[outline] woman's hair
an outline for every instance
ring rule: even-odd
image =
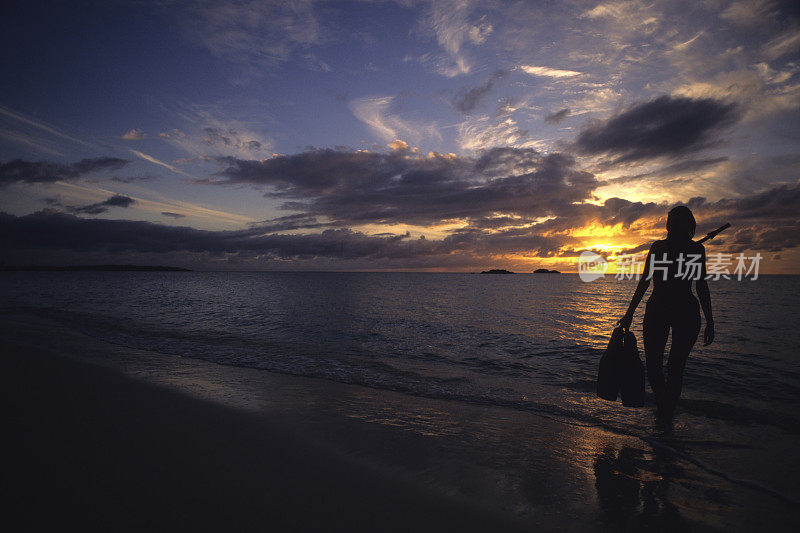
[[[695,233],[696,227],[696,221],[690,209],[685,206],[676,206],[669,211],[666,224],[668,237],[692,239]]]

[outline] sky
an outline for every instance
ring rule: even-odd
[[[7,264],[160,264],[201,269],[264,270],[400,270],[473,271],[496,267],[525,272],[542,267],[575,272],[579,253],[590,249],[610,259],[646,250],[654,239],[664,238],[666,213],[675,205],[689,205],[698,221],[698,237],[728,221],[732,227],[707,245],[708,253],[761,254],[763,273],[800,273],[800,5],[770,0],[732,1],[357,1],[77,0],[5,2],[0,12],[0,260]]]

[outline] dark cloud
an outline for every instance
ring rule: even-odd
[[[94,172],[101,170],[118,170],[130,162],[130,161],[122,159],[110,157],[102,157],[100,158],[85,158],[71,165],[72,168],[80,174],[84,174]]]
[[[73,207],[69,209],[71,212],[78,213],[93,215],[101,214],[107,212],[108,208],[99,203],[100,204],[93,204],[85,206]]]
[[[86,174],[102,170],[118,170],[130,162],[123,159],[108,157],[97,158],[84,159],[71,164],[64,164],[44,161],[34,162],[17,159],[0,164],[0,186],[16,183],[49,183],[80,178]]]
[[[271,233],[266,235],[261,228],[232,231],[210,231],[184,227],[169,226],[139,221],[95,219],[86,219],[59,212],[46,210],[20,217],[0,212],[0,248],[8,250],[42,249],[84,251],[164,253],[177,251],[207,253],[213,255],[231,254],[260,255],[264,254],[277,258],[334,257],[339,258],[388,257],[402,258],[439,252],[440,242],[408,239],[406,234],[379,237],[344,229],[330,229],[320,233],[297,235]]]
[[[167,217],[173,218],[176,219],[185,218],[186,215],[178,213],[166,211],[162,211],[161,214]]]
[[[276,218],[251,224],[251,227],[256,228],[264,232],[271,232],[286,231],[300,229],[309,229],[325,227],[329,227],[336,224],[324,223],[320,223],[317,218],[306,214],[296,214]]]
[[[662,177],[678,174],[689,173],[694,172],[718,165],[729,160],[729,157],[716,157],[718,158],[691,159],[663,166],[653,171],[634,175],[627,175],[607,180],[603,184],[625,183],[644,179]]]
[[[247,183],[267,187],[269,196],[286,200],[282,207],[342,225],[365,223],[396,223],[431,224],[458,219],[491,217],[495,212],[530,217],[555,215],[573,203],[588,200],[598,183],[592,174],[574,169],[574,159],[567,155],[556,153],[544,155],[532,149],[496,148],[484,152],[477,158],[439,155],[411,157],[406,153],[397,151],[385,153],[321,149],[259,161],[230,158],[219,158],[226,167],[218,174],[226,179],[215,183]]]
[[[111,181],[119,182],[128,184],[133,183],[137,181],[149,181],[154,179],[154,176],[137,176],[121,177],[115,176],[111,178]]]
[[[234,144],[232,137],[236,135],[235,131],[226,132],[218,128],[207,127],[204,128],[205,136],[202,141],[207,144],[212,145],[220,143],[229,146]]]
[[[800,233],[797,226],[800,221],[800,184],[792,186],[782,185],[756,194],[730,199],[721,199],[712,203],[701,197],[693,198],[682,204],[692,209],[698,221],[697,236],[701,236],[729,221],[734,227],[724,235],[725,239],[719,238],[712,242],[717,245],[724,245],[725,250],[731,252],[740,252],[758,250],[779,251],[800,245]],[[676,204],[634,203],[619,199],[608,199],[603,207],[603,218],[598,219],[605,224],[615,220],[615,217],[608,218],[612,213],[616,213],[616,220],[634,221],[649,217],[653,227],[664,228],[667,211]]]
[[[264,233],[262,227],[235,231],[209,231],[137,221],[80,218],[63,212],[45,210],[21,217],[0,213],[0,247],[4,252],[6,261],[33,251],[46,251],[49,257],[56,253],[61,257],[102,253],[112,261],[138,254],[194,254],[229,259],[234,256],[240,261],[269,260],[361,261],[368,266],[382,262],[396,266],[459,266],[484,262],[487,255],[518,252],[537,253],[542,256],[554,255],[560,246],[573,240],[567,236],[546,237],[532,234],[520,229],[494,233],[471,229],[456,232],[442,240],[411,238],[408,233],[371,235],[347,229],[328,229],[319,233],[295,234]]]
[[[725,247],[726,251],[733,253],[745,253],[756,249],[776,252],[795,247],[800,243],[800,220],[777,225],[758,225],[745,228],[735,232],[732,238],[727,241]]]
[[[571,111],[569,108],[564,108],[560,110],[546,115],[544,119],[546,123],[555,125],[560,123],[570,115]]]
[[[597,220],[603,224],[612,226],[621,223],[623,227],[628,228],[635,222],[641,219],[660,215],[667,212],[664,205],[653,202],[633,202],[620,198],[608,198],[598,210]]]
[[[800,218],[800,185],[790,186],[784,185],[757,194],[735,199],[723,199],[713,204],[716,209],[736,212],[741,218],[756,219]]]
[[[137,201],[127,196],[121,195],[115,195],[101,203],[107,206],[122,207],[126,208],[135,203]]]
[[[209,231],[137,221],[80,218],[66,212],[97,215],[112,207],[130,207],[135,201],[121,194],[83,207],[63,206],[58,198],[46,199],[49,205],[59,207],[24,216],[0,215],[0,248],[10,258],[36,252],[48,256],[100,254],[119,260],[137,254],[172,254],[262,265],[290,260],[293,264],[386,268],[462,267],[509,255],[572,258],[587,240],[573,236],[574,230],[592,224],[622,227],[650,233],[662,230],[669,204],[610,198],[599,204],[593,192],[602,184],[590,173],[576,169],[573,157],[560,153],[543,154],[533,149],[503,147],[486,150],[473,157],[433,154],[422,156],[403,149],[383,152],[323,149],[260,160],[247,160],[230,157],[216,159],[223,165],[215,184],[247,184],[262,188],[269,197],[282,200],[284,208],[294,213],[252,224],[247,229],[232,231]],[[800,184],[777,186],[751,195],[712,201],[698,196],[686,202],[699,219],[698,235],[731,221],[726,251],[763,250],[775,252],[800,245]],[[408,233],[370,235],[351,228],[374,223],[432,225],[456,220],[467,224],[439,239],[411,238]],[[694,160],[673,164],[702,167],[716,160]],[[165,217],[180,218],[181,214],[163,211]],[[88,167],[70,165],[76,173]]]
[[[712,202],[700,197],[674,204],[647,202],[634,202],[620,198],[609,198],[602,205],[586,204],[573,205],[571,210],[562,211],[561,216],[527,227],[528,231],[535,233],[563,233],[594,222],[609,227],[620,223],[625,228],[635,227],[650,231],[664,231],[668,210],[677,205],[685,205],[693,211],[698,221],[697,236],[700,237],[729,221],[733,226],[734,237],[724,242],[722,238],[714,239],[713,244],[724,245],[724,251],[737,252],[757,250],[779,251],[800,245],[800,234],[797,229],[800,218],[800,184],[793,186],[779,186],[756,194],[730,199],[722,199]],[[620,253],[634,253],[645,250],[650,246],[646,243]]]
[[[584,239],[572,237],[572,231],[589,223],[636,225],[649,230],[663,229],[664,218],[671,205],[630,201],[612,197],[601,204],[562,204],[560,212],[546,220],[504,215],[470,219],[470,226],[453,231],[442,239],[411,238],[408,233],[371,235],[345,228],[330,228],[317,233],[289,234],[278,231],[324,225],[311,216],[300,213],[233,231],[212,231],[127,220],[87,219],[50,209],[21,217],[0,213],[0,247],[7,262],[39,250],[44,257],[96,257],[101,254],[110,261],[123,261],[137,254],[170,254],[174,257],[204,257],[267,265],[272,261],[306,261],[306,265],[325,265],[348,264],[354,267],[455,267],[485,263],[488,258],[514,254],[544,257],[571,257],[577,254]],[[732,225],[724,250],[732,252],[763,250],[777,252],[800,245],[798,198],[800,186],[783,186],[748,197],[710,202],[700,197],[687,202],[700,221],[698,236],[728,220]],[[646,243],[627,252],[646,250]]]
[[[122,195],[115,195],[101,202],[78,207],[67,207],[71,212],[95,215],[107,212],[109,207],[118,207],[127,208],[136,203],[135,199]]]
[[[610,198],[599,204],[590,201],[599,183],[592,174],[576,170],[572,158],[565,154],[542,154],[536,150],[504,147],[485,151],[475,158],[446,156],[414,157],[406,153],[357,152],[338,150],[317,150],[259,161],[248,161],[231,158],[220,159],[226,166],[219,174],[226,179],[217,183],[248,183],[266,187],[268,196],[285,199],[284,207],[299,213],[258,223],[263,231],[282,231],[328,227],[347,227],[368,223],[390,223],[428,225],[457,220],[466,221],[467,227],[452,233],[442,243],[448,249],[491,254],[522,252],[555,255],[560,246],[568,247],[572,241],[564,237],[575,229],[592,223],[661,230],[670,204],[654,202],[634,202],[621,198]],[[799,218],[800,194],[797,187],[782,186],[753,195],[710,202],[703,198],[693,198],[686,203],[700,219],[699,235],[729,221],[744,227],[754,227],[765,220],[776,220],[789,227]],[[718,158],[682,162],[671,166],[670,170],[701,168],[723,161]],[[769,244],[765,232],[761,243],[765,246],[786,246],[790,244]]]
[[[244,138],[242,134],[232,129],[224,130],[220,128],[211,127],[207,127],[203,129],[205,136],[201,139],[204,143],[210,146],[221,145],[232,148],[243,149],[250,151],[260,151],[263,147],[261,142],[257,140]],[[168,134],[164,134],[165,138],[170,138]]]
[[[471,228],[482,229],[495,229],[512,226],[518,226],[533,223],[535,219],[518,217],[504,216],[498,216],[479,218],[472,218],[468,221]]]
[[[445,249],[460,250],[467,250],[474,255],[486,257],[487,256],[518,253],[523,252],[527,254],[542,257],[556,256],[559,249],[569,243],[573,243],[578,240],[567,235],[543,236],[528,228],[511,228],[491,232],[474,228],[464,228],[456,231],[444,238],[442,242]]]
[[[783,183],[792,182],[798,179],[797,169],[800,168],[800,154],[780,154],[774,155],[768,154],[760,155],[751,153],[733,160],[726,168],[725,178],[731,190],[736,191],[740,194],[748,194],[771,186],[775,183]]]
[[[482,99],[490,93],[497,81],[505,76],[508,73],[504,71],[496,71],[490,79],[485,84],[469,89],[463,89],[458,92],[453,101],[454,108],[463,113],[469,113],[475,110]]]
[[[265,160],[245,160],[227,156],[217,160],[227,167],[218,174],[226,179],[217,183],[246,183],[262,186],[271,186],[274,190],[273,196],[309,197],[335,193],[340,190],[367,186],[372,179],[383,183],[406,169],[409,165],[403,155],[394,152],[386,154],[362,151],[358,152],[325,149],[307,151],[298,154],[275,157]]]
[[[698,226],[698,233],[709,231],[728,221],[733,222],[732,218],[740,222],[740,226],[755,227],[759,225],[778,227],[783,226],[794,226],[800,218],[800,183],[792,186],[784,185],[754,194],[737,198],[721,199],[715,202],[708,202],[703,198],[696,198],[689,202],[689,206],[698,214],[704,223]]]
[[[583,154],[604,154],[615,157],[614,162],[626,162],[681,155],[702,149],[714,143],[714,134],[735,121],[738,115],[734,104],[726,104],[713,99],[694,99],[683,97],[662,96],[652,101],[636,105],[603,122],[585,128],[578,136],[575,142],[576,149]]]

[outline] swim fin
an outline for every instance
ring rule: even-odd
[[[645,383],[645,369],[640,357],[636,337],[631,331],[627,330],[624,334],[623,346],[622,350],[619,368],[620,376],[620,392],[623,406],[630,407],[644,407]]]
[[[597,396],[603,399],[611,401],[616,401],[619,393],[621,383],[620,382],[619,363],[621,359],[624,346],[624,330],[620,325],[613,330],[608,346],[600,360],[597,381]]]

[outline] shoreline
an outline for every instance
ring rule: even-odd
[[[135,529],[167,524],[163,529],[288,529],[421,530],[615,530],[636,523],[702,530],[746,530],[762,525],[765,513],[775,529],[792,530],[798,518],[770,498],[727,483],[690,464],[660,453],[634,437],[612,434],[598,427],[565,424],[515,410],[410,396],[399,393],[155,353],[109,344],[41,318],[5,313],[0,330],[6,367],[4,388],[15,416],[12,420],[16,460],[11,477],[17,509],[51,508],[53,524],[65,520],[102,529]]]
[[[468,530],[521,530],[520,525],[502,516],[472,507],[465,502],[420,489],[397,476],[392,478],[302,441],[268,417],[177,392],[100,366],[3,341],[5,367],[3,389],[14,401],[9,433],[14,459],[5,481],[12,490],[10,508],[31,529],[69,523],[96,530],[261,530],[272,527],[281,530],[378,529],[399,531],[453,528]]]

